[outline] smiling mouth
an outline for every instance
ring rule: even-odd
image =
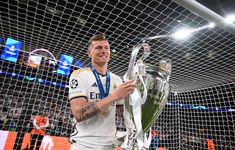
[[[103,56],[98,56],[104,58],[105,57],[106,58],[108,56],[102,55]]]

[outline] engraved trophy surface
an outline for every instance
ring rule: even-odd
[[[155,122],[160,115],[164,107],[170,92],[169,79],[171,72],[171,61],[168,59],[164,59],[159,61],[159,67],[155,67],[144,63],[144,61],[150,54],[150,47],[147,43],[139,44],[133,48],[132,53],[127,72],[124,77],[124,80],[136,80],[136,87],[133,93],[129,97],[125,99],[124,108],[124,116],[126,125],[127,133],[124,142],[121,147],[127,150],[140,150],[149,149],[151,141],[151,127]],[[142,47],[144,52],[142,56],[136,62],[137,54]]]

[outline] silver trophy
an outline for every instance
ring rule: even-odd
[[[160,115],[166,103],[168,96],[170,92],[169,79],[171,72],[171,60],[167,59],[160,60],[158,68],[144,63],[144,61],[150,54],[150,46],[146,43],[136,45],[133,49],[127,72],[124,76],[124,80],[136,80],[137,85],[133,93],[129,97],[125,99],[124,108],[124,116],[127,130],[127,134],[123,143],[121,147],[127,150],[140,150],[149,149],[151,142],[151,127],[155,122]],[[137,60],[137,54],[142,47],[144,52],[142,56]]]

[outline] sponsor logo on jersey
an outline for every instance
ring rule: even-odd
[[[99,93],[94,92],[90,92],[90,99],[100,99],[100,97]]]
[[[98,87],[96,82],[94,82],[91,87]]]

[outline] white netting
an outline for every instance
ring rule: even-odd
[[[181,28],[198,29],[211,23],[171,0],[123,0],[95,1],[47,0],[9,0],[0,2],[0,22],[1,54],[6,39],[10,37],[23,43],[17,63],[15,63],[0,59],[1,92],[1,128],[8,123],[12,125],[4,126],[5,130],[16,130],[22,139],[25,132],[32,129],[32,117],[40,110],[45,111],[49,116],[51,126],[47,128],[47,135],[59,135],[66,136],[70,134],[72,129],[71,114],[67,97],[68,93],[68,76],[58,75],[45,57],[51,57],[42,52],[37,54],[44,56],[39,69],[26,66],[24,57],[34,50],[41,48],[49,50],[58,61],[61,54],[67,54],[89,66],[90,62],[86,53],[88,39],[95,33],[104,32],[110,41],[112,52],[112,59],[109,64],[110,70],[121,76],[126,72],[131,53],[131,48],[145,38],[160,35],[158,39],[149,41],[152,50],[147,63],[157,66],[160,59],[165,58],[171,59],[173,68],[170,83],[172,87],[172,93],[166,108],[156,124],[155,128],[159,131],[160,141],[160,146],[170,149],[202,149],[202,143],[198,142],[196,138],[212,138],[218,148],[232,149],[234,138],[234,112],[235,50],[235,36],[229,31],[216,25],[212,28],[208,28],[195,32],[186,40],[180,41],[165,35],[171,35]],[[204,2],[206,6],[211,6],[211,9],[223,15],[221,7],[225,10],[234,10],[234,1],[227,0],[219,3],[209,2]],[[117,124],[119,130],[124,131],[123,116],[119,114]],[[19,146],[22,141],[17,140],[16,142]],[[197,132],[199,127],[201,135]]]

